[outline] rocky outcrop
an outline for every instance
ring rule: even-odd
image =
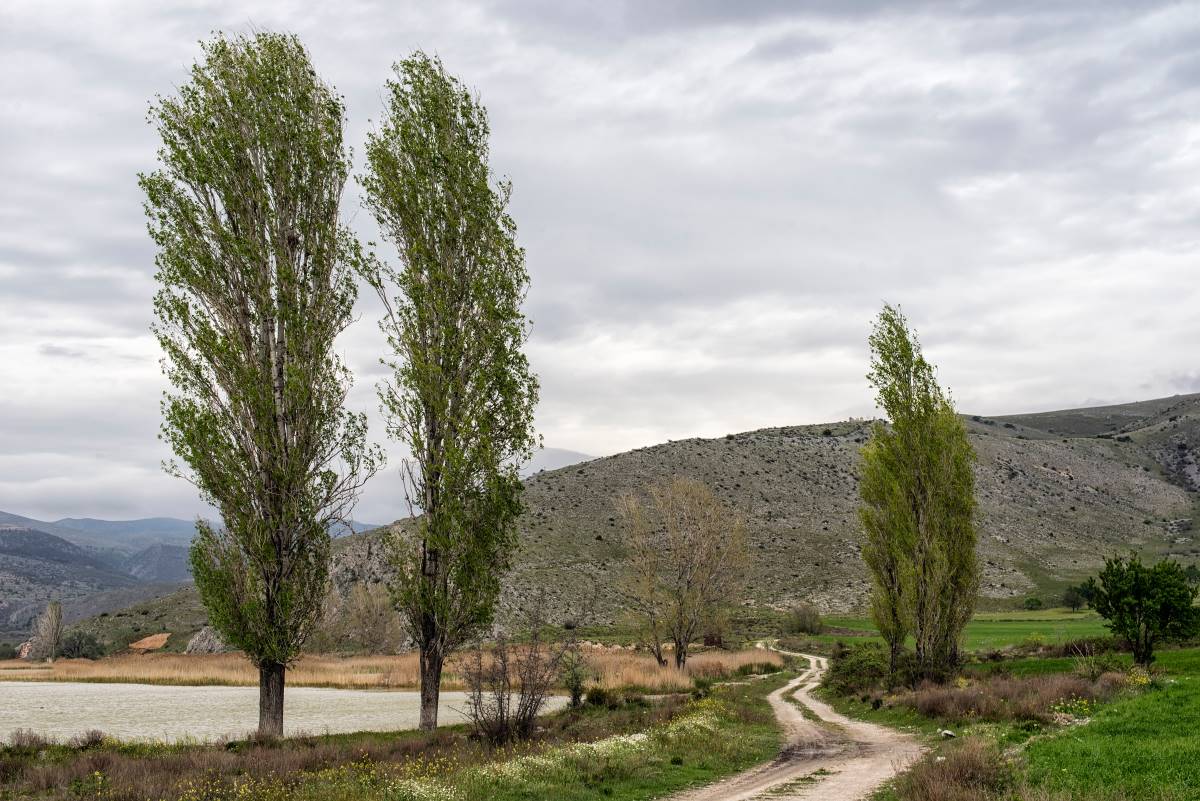
[[[218,633],[210,626],[205,626],[191,638],[184,653],[198,655],[223,653],[231,650]]]

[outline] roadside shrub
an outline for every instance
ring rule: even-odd
[[[995,744],[976,738],[969,738],[937,755],[930,755],[920,761],[910,770],[900,775],[895,784],[896,797],[901,801],[981,801],[1000,796],[1012,787],[1014,780],[1014,769],[1004,758]]]
[[[819,634],[823,629],[823,624],[818,610],[811,603],[803,602],[790,609],[784,621],[783,634]]]
[[[92,633],[76,629],[65,633],[58,654],[63,658],[76,659],[100,659],[103,655],[103,648],[97,637]]]
[[[16,659],[18,653],[16,647],[7,643],[0,643],[0,660]]]
[[[849,646],[839,642],[835,646],[831,656],[829,667],[822,681],[823,686],[835,694],[843,696],[852,696],[881,687],[887,681],[888,661],[888,654],[882,645],[877,643],[860,643]]]

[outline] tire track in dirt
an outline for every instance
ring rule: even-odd
[[[784,654],[809,660],[809,668],[798,677],[768,696],[768,700],[786,736],[785,747],[776,759],[717,783],[672,796],[672,801],[747,801],[751,799],[843,801],[859,801],[866,798],[883,783],[913,763],[924,752],[924,747],[912,736],[877,725],[847,718],[811,695],[829,665],[824,657],[780,651]],[[786,698],[794,691],[796,701],[818,718],[819,722],[808,719],[799,707]]]

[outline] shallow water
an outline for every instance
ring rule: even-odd
[[[203,687],[61,682],[0,682],[0,741],[17,729],[29,729],[43,736],[64,740],[93,729],[123,740],[213,740],[247,735],[257,727],[257,687]],[[286,689],[284,720],[287,735],[413,729],[419,724],[419,694],[414,691],[375,691],[298,687]],[[438,723],[457,723],[465,720],[466,694],[461,692],[442,692]],[[550,698],[547,709],[561,708],[565,702],[563,698]]]

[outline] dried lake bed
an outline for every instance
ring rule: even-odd
[[[71,682],[19,682],[0,682],[0,740],[18,728],[63,741],[93,729],[122,740],[211,741],[247,735],[257,727],[257,687],[189,686]],[[419,721],[419,694],[414,691],[351,690],[299,687],[285,690],[285,733],[291,735],[415,729]],[[464,692],[442,692],[439,710],[439,723],[463,722],[468,699]],[[564,698],[548,698],[548,709],[562,708]]]

